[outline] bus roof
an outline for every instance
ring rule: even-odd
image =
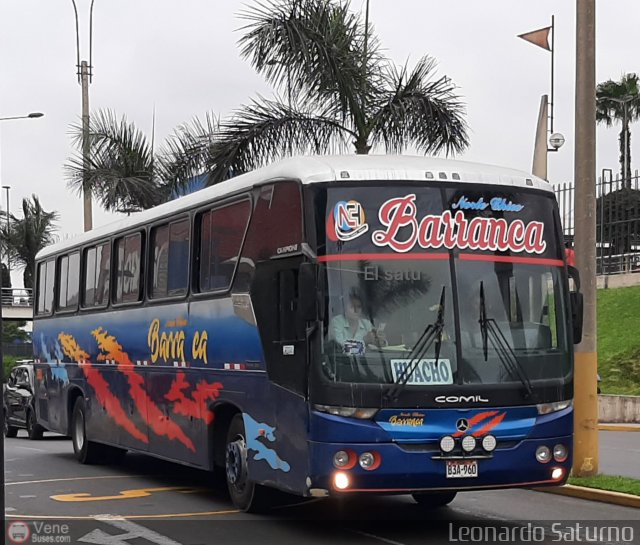
[[[534,188],[553,193],[551,186],[547,181],[522,171],[495,166],[449,159],[396,155],[338,155],[334,156],[307,156],[290,158],[239,176],[150,209],[136,213],[117,221],[47,247],[37,254],[37,260],[69,249],[106,238],[115,233],[151,223],[163,217],[196,207],[229,194],[233,194],[270,181],[285,180],[298,180],[304,184],[327,182],[382,181],[413,181],[487,184]],[[432,173],[433,177],[428,179],[426,172]]]

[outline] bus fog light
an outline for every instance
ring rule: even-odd
[[[462,449],[466,452],[470,452],[474,450],[477,444],[476,438],[470,435],[468,435],[462,438]]]
[[[566,446],[562,444],[555,444],[553,451],[553,457],[555,461],[559,462],[563,462],[567,460],[568,456],[568,450]]]
[[[449,453],[453,451],[455,447],[455,441],[453,437],[449,436],[445,436],[440,439],[439,447],[440,446],[441,451],[445,453]]]
[[[549,447],[542,445],[544,446],[539,446],[536,451],[536,458],[538,462],[543,463],[548,463],[551,459],[551,452],[549,448]]]
[[[349,476],[345,473],[341,472],[337,472],[334,476],[334,485],[336,489],[340,490],[344,490],[348,488],[350,484]]]
[[[487,435],[483,437],[482,442],[482,446],[485,451],[490,452],[494,451],[497,445],[497,441],[494,435]]]
[[[560,480],[564,477],[564,473],[565,473],[564,469],[559,467],[555,467],[557,468],[553,468],[551,475],[552,479],[555,480]]]

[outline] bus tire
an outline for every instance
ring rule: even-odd
[[[248,456],[243,419],[241,414],[236,414],[232,419],[228,430],[225,451],[225,473],[228,490],[233,504],[242,511],[252,513],[262,512],[269,507],[270,490],[251,481],[248,477],[247,456]]]
[[[100,461],[100,445],[96,443],[87,440],[86,433],[86,412],[84,398],[81,396],[76,399],[72,415],[71,437],[75,456],[80,463],[85,464],[93,464]]]
[[[15,438],[18,432],[18,428],[10,425],[8,421],[8,412],[5,406],[4,410],[3,427],[3,432],[5,437],[10,438]]]
[[[27,414],[26,423],[26,427],[29,439],[32,440],[40,440],[43,436],[44,428],[37,423],[36,415],[34,410],[29,410]]]
[[[423,493],[413,493],[412,496],[415,502],[423,506],[436,508],[445,506],[452,502],[456,496],[458,492],[427,492]]]

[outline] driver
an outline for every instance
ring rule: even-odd
[[[338,343],[342,348],[344,353],[351,354],[364,354],[366,345],[370,344],[380,347],[386,345],[386,339],[382,331],[374,328],[371,322],[362,316],[363,305],[362,300],[356,291],[350,293],[348,301],[344,311],[344,315],[338,315],[332,318],[329,327],[329,339]]]

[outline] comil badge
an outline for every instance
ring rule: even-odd
[[[352,200],[347,201],[339,201],[335,206],[327,221],[327,236],[332,240],[350,241],[362,235],[368,231],[369,226],[366,222],[364,209],[358,201]]]

